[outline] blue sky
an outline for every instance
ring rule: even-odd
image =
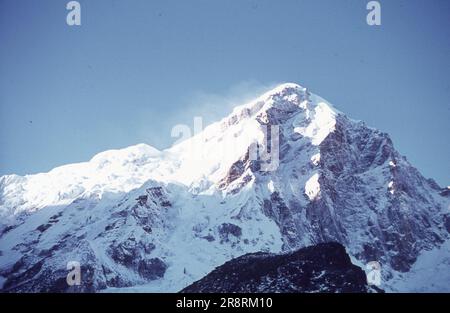
[[[382,0],[382,26],[370,28],[366,23],[366,0],[311,0],[167,1],[81,0],[81,26],[69,27],[66,23],[66,1],[44,0],[36,1],[0,0],[0,175],[12,173],[24,174],[45,171],[59,165],[87,160],[100,151],[144,142],[159,148],[168,147],[175,139],[170,137],[170,130],[177,122],[192,125],[194,115],[204,116],[207,122],[217,120],[229,112],[232,106],[276,83],[296,82],[327,99],[346,114],[390,134],[397,149],[428,177],[433,177],[442,185],[450,184],[450,143],[448,139],[450,110],[450,0]]]

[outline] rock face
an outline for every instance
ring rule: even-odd
[[[25,238],[20,242],[5,241],[5,233],[1,238],[4,244],[13,244],[9,254],[3,257],[14,260],[16,256],[20,258],[2,269],[0,275],[6,278],[2,285],[2,291],[7,292],[93,292],[110,287],[127,287],[159,279],[164,276],[168,266],[156,252],[162,235],[171,224],[171,212],[167,210],[170,206],[162,187],[157,187],[155,194],[153,183],[148,183],[140,189],[123,197],[120,201],[114,201],[115,205],[99,208],[99,199],[93,198],[77,200],[49,218],[44,209],[29,216],[18,228],[26,227],[28,223],[39,224],[48,219],[48,221],[31,231],[24,231]],[[65,266],[72,261],[80,262],[81,268],[81,285],[70,286],[65,282],[69,271]],[[48,208],[51,211],[60,208]]]
[[[368,292],[369,288],[367,284],[365,272],[360,268],[352,264],[343,246],[337,243],[324,243],[283,254],[259,253],[247,254],[227,262],[214,270],[203,278],[182,290],[183,293],[268,293],[272,292],[283,293],[321,292],[326,293],[348,293],[352,292],[363,293]]]
[[[295,84],[283,84],[247,104],[235,108],[229,116],[207,127],[199,134],[164,151],[159,151],[145,144],[100,153],[87,162],[59,167],[47,173],[23,176],[9,175],[0,177],[0,289],[5,292],[76,291],[86,292],[122,288],[146,291],[179,291],[227,261],[248,253],[285,253],[325,242],[339,242],[359,266],[375,260],[381,264],[382,288],[388,291],[450,291],[448,284],[433,284],[421,269],[433,260],[440,260],[433,277],[450,280],[448,244],[450,233],[450,194],[430,179],[424,178],[407,160],[396,151],[388,135],[349,118],[323,99]],[[67,264],[72,261],[80,262],[83,277],[81,285],[69,287],[66,283]]]

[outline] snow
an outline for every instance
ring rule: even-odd
[[[319,165],[320,161],[320,153],[316,153],[318,154],[314,154],[311,158],[311,161],[315,167],[316,166]]]
[[[409,272],[397,274],[390,285],[395,287],[388,288],[388,291],[395,292],[399,291],[406,292],[435,292],[446,293],[450,292],[450,240],[448,240],[440,246],[428,251],[424,251],[419,257]]]
[[[303,208],[321,195],[320,177],[325,183],[327,178],[320,162],[327,163],[326,152],[321,150],[321,145],[327,136],[335,130],[336,120],[341,113],[325,100],[308,92],[305,88],[295,84],[288,83],[279,86],[254,100],[235,108],[229,116],[208,126],[200,133],[168,149],[160,151],[146,144],[140,144],[122,149],[110,150],[97,154],[90,161],[58,167],[48,172],[25,176],[9,175],[0,177],[0,216],[3,224],[25,212],[29,214],[24,223],[1,236],[0,269],[11,266],[23,255],[15,247],[18,243],[37,242],[33,246],[37,251],[50,248],[66,234],[86,237],[86,249],[94,252],[99,264],[104,264],[129,278],[135,287],[125,288],[110,288],[106,291],[177,291],[201,277],[217,266],[232,258],[246,253],[260,251],[280,252],[283,248],[283,236],[301,235],[297,240],[299,246],[306,246],[316,242],[308,225],[299,224],[297,231],[289,229],[282,235],[279,225],[261,210],[262,203],[278,190],[288,206],[293,202],[299,207],[297,219],[307,221]],[[352,173],[353,182],[361,182],[368,189],[353,190],[346,200],[352,209],[351,222],[338,220],[349,231],[348,248],[350,254],[358,255],[361,246],[371,239],[366,231],[368,220],[378,223],[378,217],[390,204],[391,198],[385,191],[387,181],[389,193],[394,194],[394,181],[389,181],[393,170],[383,164],[361,173]],[[163,259],[169,266],[163,279],[145,282],[134,272],[114,262],[104,250],[115,241],[125,240],[131,236],[154,241],[157,247],[151,254]],[[263,125],[271,120],[278,122],[288,148],[282,155],[281,169],[270,173],[254,173],[248,168],[235,180],[219,188],[234,162],[244,159],[250,144],[266,145]],[[129,210],[137,203],[134,199],[146,193],[146,188],[161,186],[173,205],[171,211],[157,216],[158,223],[150,237],[130,219],[126,219],[119,231],[101,238],[102,231],[114,221],[119,209]],[[449,267],[444,255],[449,255],[448,244],[440,250],[427,251],[421,255],[413,269],[416,274],[403,278],[410,283],[425,284],[424,280],[419,281],[418,274],[425,272],[435,282],[437,291],[448,276],[427,271],[424,264],[430,264],[442,272]],[[223,223],[231,223],[242,228],[242,238],[222,243],[217,228]],[[63,212],[57,223],[41,234],[37,234],[36,228],[47,223],[52,216]],[[76,258],[80,247],[60,257],[58,264],[71,258]],[[246,174],[252,179],[243,187],[239,187]],[[398,280],[393,282],[402,290],[407,287]],[[204,238],[210,234],[216,239],[210,242]],[[392,159],[389,163],[390,168],[398,166]],[[342,181],[336,181],[336,189],[340,189]],[[402,159],[396,158],[401,165],[399,169],[404,168]],[[329,229],[324,228],[323,232],[328,235]]]
[[[41,173],[22,177],[14,175],[4,176],[0,185],[3,202],[0,206],[0,217],[8,219],[22,212],[33,212],[49,205],[67,205],[79,197],[84,197],[95,194],[101,197],[107,193],[125,193],[137,188],[150,179],[166,183],[173,182],[205,191],[225,177],[231,165],[247,153],[248,148],[251,144],[258,143],[264,148],[267,144],[265,140],[265,130],[257,120],[258,115],[264,119],[264,113],[275,105],[282,110],[290,110],[288,103],[292,103],[306,110],[297,117],[308,124],[298,131],[311,140],[312,144],[317,145],[334,129],[336,111],[321,97],[313,96],[311,101],[301,99],[309,97],[306,88],[293,83],[284,83],[246,104],[236,107],[229,116],[208,126],[200,133],[162,152],[146,144],[140,144],[122,149],[104,151],[94,156],[90,161],[62,166],[45,173]],[[283,101],[275,100],[282,96]]]
[[[320,191],[319,174],[317,173],[312,176],[308,180],[305,185],[305,192],[308,197],[310,200],[311,201],[313,200],[319,195]]]
[[[158,167],[158,163],[162,160],[162,153],[150,146],[142,144],[123,149],[106,151],[98,154],[87,162],[66,165],[58,167],[46,173],[41,173],[33,175],[9,177],[10,182],[2,187],[4,202],[0,207],[0,216],[14,215],[24,211],[32,212],[49,205],[62,205],[71,203],[75,198],[97,194],[127,192],[142,185]]]
[[[275,190],[274,184],[272,180],[271,179],[267,185],[268,189],[272,194]]]
[[[394,194],[395,191],[394,186],[394,182],[392,181],[391,180],[388,184],[388,189],[391,194]]]
[[[314,109],[306,112],[306,117],[312,121],[305,126],[296,126],[293,131],[305,137],[310,138],[312,144],[316,146],[320,145],[325,138],[332,132],[335,130],[337,111],[333,109],[331,105],[327,102],[320,98],[320,100],[315,100],[319,102],[313,102],[314,106]],[[312,99],[316,99],[314,96]]]

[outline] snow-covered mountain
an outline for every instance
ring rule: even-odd
[[[108,290],[179,291],[226,261],[247,253],[287,251],[323,242],[336,241],[344,245],[356,264],[363,266],[372,260],[382,264],[383,289],[394,291],[425,290],[450,291],[450,209],[450,189],[442,189],[432,180],[426,179],[395,150],[389,136],[358,121],[351,120],[323,99],[296,84],[283,84],[248,103],[235,108],[229,116],[207,127],[200,133],[162,152],[145,144],[100,153],[87,162],[59,167],[47,173],[26,176],[8,175],[0,177],[0,285],[4,291],[89,291]],[[68,261],[80,261],[83,275],[83,284],[69,288],[66,283]],[[278,145],[279,158],[271,154]],[[267,151],[272,156],[264,159],[262,151]],[[435,272],[420,269],[434,266]]]

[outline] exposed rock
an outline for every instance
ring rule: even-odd
[[[230,241],[231,237],[229,236],[235,236],[233,237],[237,238],[241,237],[242,233],[242,231],[241,227],[231,223],[224,223],[219,226],[218,230],[222,241],[226,242]]]
[[[450,214],[449,214],[445,216],[444,217],[444,224],[446,229],[450,234]]]
[[[45,231],[52,226],[52,225],[48,223],[49,224],[43,224],[37,227],[36,230],[41,231],[39,232],[43,232]]]
[[[153,258],[151,259],[144,259],[139,261],[138,266],[138,273],[144,278],[150,280],[154,280],[163,277],[167,268],[167,266],[161,259],[157,258]]]
[[[327,293],[346,292],[353,292],[364,293],[369,291],[364,271],[351,263],[350,259],[342,245],[335,243],[327,243],[301,249],[297,251],[284,254],[255,253],[242,256],[227,262],[217,268],[200,280],[185,288],[180,292],[193,293],[203,293],[207,292],[230,293],[285,292],[289,293],[308,292],[323,292]]]
[[[139,196],[136,200],[138,201],[139,205],[143,206],[147,204],[148,195],[147,197],[147,195],[143,195]]]
[[[153,280],[163,276],[167,267],[165,263],[160,258],[152,258],[148,259],[147,256],[155,249],[155,245],[152,243],[145,243],[136,241],[133,237],[116,245],[110,247],[108,252],[113,260],[118,263],[123,265],[139,274],[143,278],[147,280]]]
[[[213,236],[210,234],[207,235],[201,238],[208,240],[206,241],[211,242],[215,240],[214,236]]]

